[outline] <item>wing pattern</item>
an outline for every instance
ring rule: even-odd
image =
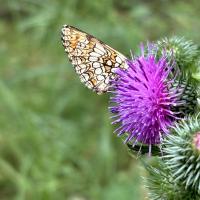
[[[103,93],[107,91],[109,87],[110,80],[115,77],[115,69],[120,68],[127,69],[128,65],[126,63],[126,57],[117,51],[102,42],[93,36],[86,33],[72,26],[64,25],[62,29],[62,41],[65,51],[68,55],[70,61],[73,65],[77,74],[79,75],[81,81],[90,89],[94,91],[99,94]]]

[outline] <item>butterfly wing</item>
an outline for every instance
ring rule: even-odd
[[[77,74],[79,75],[81,81],[90,89],[94,91],[99,94],[106,92],[109,89],[109,81],[115,77],[115,69],[120,68],[127,69],[126,57],[117,51],[102,42],[93,36],[86,33],[72,26],[64,25],[62,29],[62,41],[64,48],[68,55],[70,61],[73,65]]]

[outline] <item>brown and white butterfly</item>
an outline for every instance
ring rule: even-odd
[[[64,47],[65,51],[68,55],[70,61],[74,66],[76,72],[79,76],[81,81],[90,89],[94,91],[99,94],[107,92],[109,85],[111,79],[115,78],[115,72],[117,68],[127,69],[128,65],[126,63],[127,58],[122,54],[117,51],[104,43],[93,36],[82,31],[72,26],[64,25],[61,31],[62,37],[62,43]]]

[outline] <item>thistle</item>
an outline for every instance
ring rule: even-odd
[[[178,37],[174,36],[175,37],[168,38],[164,38],[159,41],[157,41],[156,45],[159,51],[158,54],[161,55],[163,51],[165,51],[167,56],[170,61],[173,56],[173,58],[176,62],[177,66],[182,70],[187,70],[185,71],[194,72],[196,69],[197,71],[196,61],[200,53],[197,45],[196,45],[191,41],[189,41],[182,37]]]
[[[182,93],[183,94],[179,96],[179,100],[185,103],[179,106],[172,106],[172,110],[177,112],[179,117],[183,118],[185,116],[189,115],[194,114],[198,107],[198,103],[197,98],[198,100],[198,94],[197,90],[198,86],[196,82],[190,78],[186,77],[182,77],[178,79],[180,80],[175,80],[172,84],[172,89],[173,87],[177,88],[177,86]]]
[[[148,173],[148,177],[144,178],[146,187],[148,190],[148,195],[150,200],[198,200],[200,199],[200,195],[196,192],[188,188],[189,189],[184,188],[180,182],[175,182],[173,176],[166,163],[163,162],[162,159],[158,159],[158,164],[155,168],[155,166],[150,166],[147,164],[145,164],[145,167]]]
[[[113,90],[113,97],[111,97],[112,105],[110,111],[115,114],[113,124],[120,124],[119,128],[114,132],[117,132],[119,136],[126,134],[125,143],[131,143],[133,147],[137,144],[142,145],[149,145],[149,154],[151,154],[151,146],[160,144],[165,135],[169,134],[169,130],[173,123],[177,118],[177,112],[172,110],[172,108],[180,106],[184,104],[184,101],[180,100],[181,93],[183,92],[178,90],[180,86],[172,87],[174,81],[171,77],[171,72],[174,67],[169,65],[165,56],[162,56],[157,62],[155,54],[154,56],[151,51],[145,56],[142,48],[142,54],[133,60],[127,61],[129,67],[126,71],[121,69],[117,71],[118,78],[112,82]]]
[[[187,119],[183,120],[180,122],[175,124],[174,128],[172,130],[172,134],[167,136],[164,141],[164,148],[163,150],[165,154],[164,159],[166,164],[170,170],[174,178],[174,182],[183,185],[185,188],[197,193],[200,194],[200,123],[198,117],[190,117]]]
[[[147,166],[145,166],[148,173],[148,178],[145,178],[146,187],[148,190],[148,195],[151,200],[156,200],[160,199],[165,200],[170,200],[175,199],[175,195],[176,197],[178,192],[179,193],[181,192],[177,190],[177,187],[174,187],[173,182],[173,178],[169,172],[167,171],[166,170],[166,166],[160,161],[157,167],[145,165]]]

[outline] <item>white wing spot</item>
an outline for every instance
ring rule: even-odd
[[[121,58],[120,59],[117,55],[116,60],[117,62],[121,64],[122,61]]]
[[[70,39],[70,37],[66,35],[64,37],[63,35],[63,40],[66,41]]]
[[[102,47],[103,46],[97,43],[96,44],[96,48],[97,48],[104,53],[106,53],[105,49]]]
[[[62,28],[62,33],[64,34],[68,34],[66,35],[70,34],[70,29],[68,28]]]
[[[70,47],[68,48],[67,49],[69,53],[73,52],[73,48]]]
[[[76,64],[78,65],[82,63],[81,59],[77,57],[76,60]]]
[[[83,68],[81,69],[80,70],[81,75],[82,73],[86,72],[87,69],[86,68]]]
[[[63,42],[63,45],[66,47],[68,47],[70,43],[68,43],[70,42],[65,40],[65,42]]]
[[[96,74],[102,74],[102,69],[101,68],[97,68],[95,71]]]
[[[99,59],[96,57],[90,56],[89,59],[89,61],[93,61],[91,62],[96,61]]]
[[[89,80],[89,75],[87,74],[83,74],[80,76],[81,80],[81,81],[85,82]]]
[[[77,63],[77,62],[74,58],[72,61],[72,65],[76,65]]]
[[[95,52],[101,55],[104,55],[104,52],[103,52],[97,48],[95,46],[94,50]]]
[[[78,71],[80,71],[82,69],[78,66],[79,65],[75,66],[75,70]]]
[[[112,66],[112,63],[109,59],[107,62],[107,65]]]
[[[111,72],[115,73],[118,68],[113,68],[112,67]]]
[[[115,63],[115,66],[116,68],[119,67],[119,63]]]
[[[80,64],[79,66],[82,70],[83,69],[88,67],[84,64]]]
[[[98,79],[100,81],[105,79],[104,76],[100,75],[98,75],[97,77],[97,81]]]
[[[91,52],[90,55],[91,56],[98,57],[102,56],[101,55],[95,52]]]
[[[100,89],[100,91],[106,91],[108,87],[103,81],[102,83],[98,85],[98,89]]]
[[[74,56],[80,56],[82,53],[80,49],[75,49],[74,54]]]
[[[105,84],[109,84],[110,80],[110,78],[108,76],[105,80]]]
[[[97,68],[101,67],[100,63],[96,62],[95,62],[92,64],[94,68]]]

